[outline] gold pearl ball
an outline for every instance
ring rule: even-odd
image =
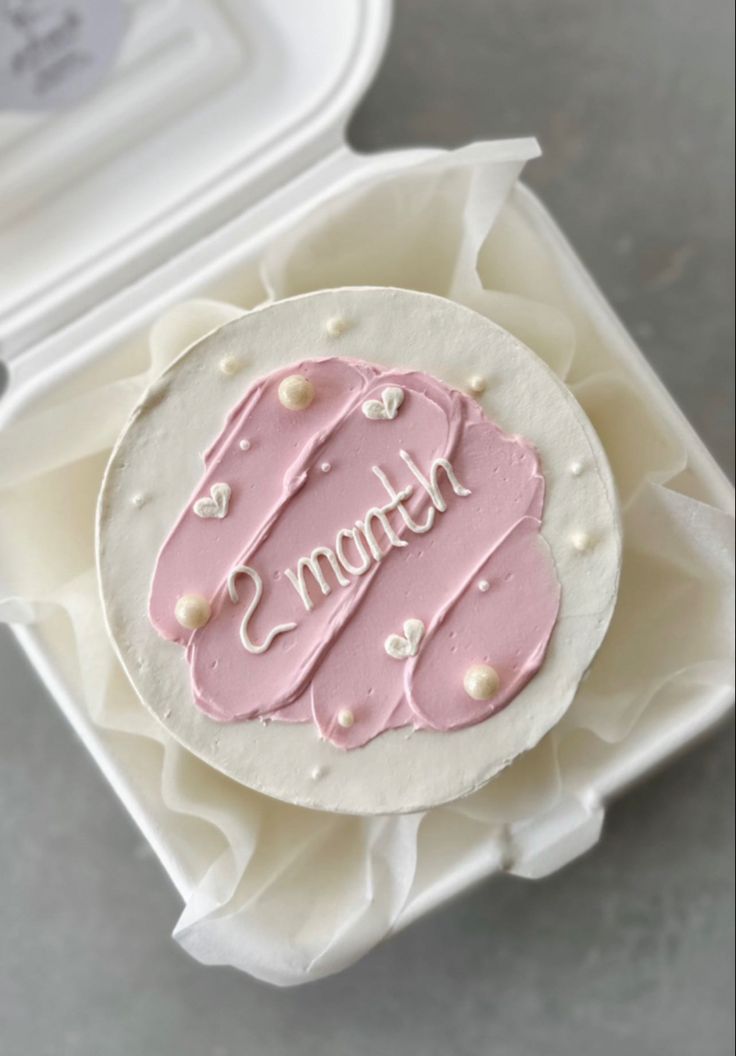
[[[278,389],[278,396],[282,405],[289,410],[303,410],[309,407],[314,398],[314,387],[310,381],[301,375],[290,375],[282,380]]]
[[[488,701],[497,691],[500,684],[500,679],[494,668],[488,665],[473,665],[466,671],[463,682],[466,693],[473,699],[479,701]]]
[[[179,598],[175,607],[175,617],[178,623],[183,627],[190,630],[196,630],[206,625],[211,615],[211,608],[206,598],[197,594],[186,594]]]

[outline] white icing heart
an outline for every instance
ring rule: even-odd
[[[407,619],[403,625],[404,637],[396,634],[390,635],[385,642],[385,650],[390,657],[401,660],[416,656],[426,628],[420,619]]]
[[[396,385],[384,389],[381,395],[381,400],[369,399],[363,403],[362,408],[364,415],[368,418],[374,420],[391,420],[395,419],[404,400],[404,390]]]
[[[211,486],[210,495],[197,499],[193,505],[193,513],[202,518],[214,518],[221,519],[227,516],[231,492],[230,486],[226,483],[216,483]]]

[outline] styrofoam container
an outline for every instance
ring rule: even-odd
[[[318,202],[341,193],[375,173],[390,173],[437,152],[416,150],[361,157],[344,145],[344,124],[380,59],[390,20],[386,0],[341,0],[304,4],[302,0],[271,0],[267,6],[178,1],[164,6],[166,20],[153,0],[136,0],[121,64],[108,87],[79,111],[38,121],[34,137],[0,125],[0,159],[15,151],[5,191],[34,180],[34,206],[18,243],[18,231],[0,227],[0,253],[35,254],[35,274],[18,273],[0,294],[1,348],[9,369],[9,386],[0,404],[0,426],[91,373],[145,346],[149,326],[166,308],[196,295],[237,302],[260,286],[255,263],[266,245]],[[730,709],[733,697],[726,691],[706,704],[666,710],[614,750],[548,813],[513,827],[511,860],[500,845],[496,856],[447,875],[446,883],[417,893],[403,911],[400,927],[502,867],[524,877],[544,877],[584,852],[599,838],[606,802],[710,731]],[[688,454],[689,493],[723,510],[733,509],[732,487],[642,356],[547,211],[529,190],[519,185],[507,205],[554,257],[560,274],[608,350],[677,435]],[[18,641],[186,900],[194,882],[147,803],[137,793],[130,762],[117,740],[92,723],[33,628],[16,627]],[[140,185],[108,224],[73,240],[86,215],[105,215],[115,182],[139,173]],[[74,124],[77,155],[64,159],[76,182],[65,190],[42,166]],[[152,100],[167,101],[154,122],[136,137],[130,127]],[[94,139],[100,121],[113,122],[108,142]],[[195,105],[189,87],[193,77],[202,88]],[[112,141],[127,144],[119,156],[110,155]]]

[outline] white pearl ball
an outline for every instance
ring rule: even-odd
[[[481,579],[478,583],[478,588],[480,592],[485,593],[490,590],[490,582],[485,579]]]
[[[338,714],[337,721],[340,726],[344,728],[350,728],[354,724],[355,718],[353,712],[348,709],[341,709]]]
[[[481,376],[477,375],[470,378],[468,385],[471,392],[478,395],[484,393],[487,387],[487,380]]]
[[[328,320],[325,326],[327,334],[332,337],[340,337],[348,328],[348,323],[343,317],[333,317]]]
[[[204,626],[210,620],[211,612],[209,603],[203,596],[196,594],[186,594],[179,598],[175,607],[175,617],[178,623],[183,627],[190,630],[195,630]]]
[[[282,380],[278,389],[278,396],[282,405],[289,410],[303,410],[309,407],[314,398],[314,387],[310,381],[301,375],[290,375]]]
[[[580,553],[584,553],[590,549],[592,545],[592,538],[586,533],[582,531],[572,534],[571,542],[575,550]]]
[[[466,693],[473,699],[479,701],[489,700],[498,690],[500,682],[498,674],[493,667],[486,665],[473,665],[466,671],[463,682]]]
[[[236,374],[239,371],[241,364],[238,358],[233,355],[227,355],[220,360],[219,367],[221,373],[227,376],[231,376]]]

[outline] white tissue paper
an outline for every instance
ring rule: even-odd
[[[732,678],[732,526],[727,514],[683,493],[687,457],[677,434],[661,422],[561,279],[554,256],[506,203],[524,161],[537,151],[532,141],[470,146],[365,182],[349,193],[320,207],[268,250],[260,264],[263,282],[272,299],[340,285],[392,285],[433,292],[474,308],[516,334],[568,382],[599,432],[614,471],[623,511],[625,545],[620,600],[605,643],[566,717],[543,741],[479,792],[462,801],[416,815],[361,818],[323,814],[273,801],[219,774],[176,744],[139,702],[117,663],[103,627],[94,566],[94,510],[99,483],[112,443],[144,387],[188,344],[252,306],[199,301],[173,308],[151,331],[149,369],[100,383],[99,375],[80,376],[55,392],[0,434],[0,566],[13,595],[0,603],[0,620],[36,624],[46,649],[127,777],[184,884],[186,903],[173,935],[190,954],[204,963],[231,965],[283,987],[326,976],[347,966],[466,878],[514,867],[507,837],[511,826],[553,808],[566,789],[649,722],[657,724],[672,702],[708,699],[728,691]]]

